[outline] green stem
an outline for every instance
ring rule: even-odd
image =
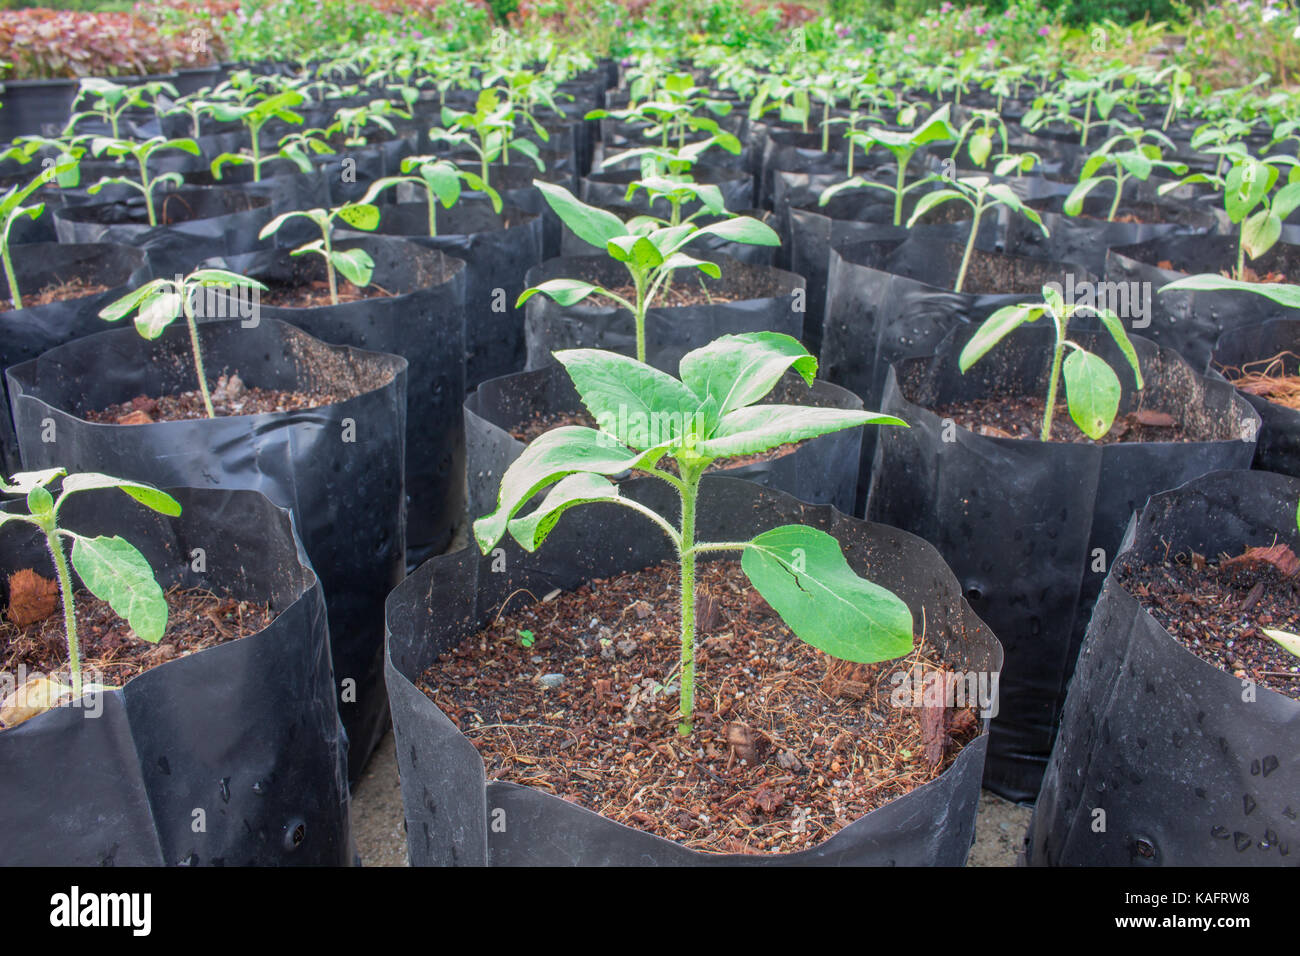
[[[4,271],[9,286],[11,305],[15,311],[23,308],[22,302],[11,257],[11,253],[6,235],[4,243],[0,243],[0,258],[3,262]]]
[[[199,386],[203,399],[206,413],[209,418],[215,418],[202,358],[196,318],[190,303],[190,290],[182,284],[179,290],[182,300],[182,309],[188,325],[191,345]]]
[[[829,125],[828,125],[830,110],[830,98],[828,96],[824,103],[822,123],[822,152],[829,152]]]
[[[436,218],[436,197],[432,189],[426,184],[426,188],[428,211],[428,223],[429,235],[431,238],[437,236]]]
[[[1239,280],[1243,280],[1244,272],[1245,253],[1244,244],[1244,236],[1239,226],[1239,231],[1237,255],[1236,273],[1235,277]]]
[[[647,310],[647,301],[644,277],[639,274],[634,274],[634,283],[636,294],[635,328],[636,340],[636,357],[638,361],[644,363],[646,359],[645,319]]]
[[[680,552],[681,584],[681,608],[680,705],[681,721],[677,727],[682,737],[691,734],[693,730],[695,667],[694,655],[695,631],[695,574],[696,556],[694,550],[695,522],[695,510],[701,471],[684,465],[681,469],[685,486],[681,492],[681,543]]]
[[[1086,147],[1087,143],[1091,119],[1092,101],[1092,94],[1089,95],[1086,100],[1084,121],[1080,146]]]
[[[254,182],[260,181],[261,176],[260,163],[260,151],[259,138],[261,125],[259,124],[252,128],[251,145],[253,159],[254,173]]]
[[[1040,435],[1040,441],[1046,442],[1050,441],[1052,425],[1060,375],[1065,351],[1065,339],[1063,331],[1058,324],[1058,339],[1054,351],[1043,423]]]
[[[1122,169],[1117,168],[1115,180],[1116,184],[1116,193],[1108,214],[1108,221],[1113,222],[1118,210],[1122,196],[1123,187],[1125,178]]]
[[[157,226],[156,214],[152,194],[152,184],[149,180],[147,172],[147,158],[141,156],[138,160],[146,205],[147,216],[150,226]]]
[[[73,584],[66,555],[60,542],[53,517],[46,521],[41,521],[40,526],[46,537],[46,541],[55,566],[61,597],[69,655],[69,662],[74,700],[82,696],[82,679],[73,594]]]
[[[902,225],[901,219],[903,199],[905,191],[904,187],[907,167],[911,154],[899,158],[895,194],[895,201],[893,225],[898,226]]]
[[[984,195],[981,190],[974,208],[974,212],[971,230],[965,248],[954,290],[958,293],[962,292],[966,275],[973,252],[981,217],[984,210]]]

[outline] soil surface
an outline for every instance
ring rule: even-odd
[[[697,277],[688,277],[689,270],[682,270],[672,281],[661,288],[651,303],[651,308],[670,308],[699,305],[710,305],[738,301],[743,297],[739,294],[719,289],[710,289]],[[583,301],[587,304],[607,308],[623,308],[620,304],[607,296],[595,294]],[[634,284],[628,283],[606,289],[635,304],[636,292]]]
[[[73,300],[100,294],[109,290],[109,286],[101,284],[90,284],[77,277],[62,282],[49,285],[35,293],[23,292],[20,282],[19,292],[22,297],[24,309],[45,305],[58,301]],[[7,298],[0,298],[0,311],[8,311],[14,308],[12,300]]]
[[[939,417],[950,418],[960,426],[983,436],[992,437],[1039,440],[1046,403],[1044,398],[1018,396],[983,399],[940,407],[933,410]],[[1084,434],[1069,416],[1067,405],[1063,402],[1057,405],[1052,424],[1051,441],[1092,444],[1106,444],[1136,442],[1186,442],[1198,440],[1187,434],[1180,424],[1165,412],[1144,409],[1117,416],[1110,430],[1099,440],[1095,441]]]
[[[664,565],[607,579],[501,614],[492,627],[466,640],[423,674],[419,685],[480,750],[490,779],[507,780],[553,793],[622,823],[706,852],[771,853],[809,849],[866,813],[937,777],[981,728],[972,709],[895,707],[890,674],[917,666],[928,672],[943,665],[921,635],[915,651],[903,660],[863,666],[832,660],[796,638],[749,585],[736,562],[715,561],[699,567],[695,733],[686,739],[677,734],[678,591],[676,566]]]
[[[293,411],[320,407],[348,400],[352,395],[339,392],[308,392],[264,389],[245,386],[237,374],[219,377],[215,386],[210,386],[210,395],[215,416],[224,417]],[[135,425],[159,422],[202,419],[207,417],[201,392],[196,389],[176,394],[157,397],[141,395],[129,401],[112,405],[105,409],[85,412],[86,421],[106,424]]]
[[[1300,659],[1260,632],[1261,627],[1300,633],[1300,562],[1286,545],[1265,544],[1239,555],[1211,560],[1196,553],[1172,556],[1166,563],[1157,566],[1121,565],[1118,580],[1168,632],[1190,652],[1225,671],[1300,701]]]
[[[537,413],[510,431],[513,438],[526,444],[530,443],[544,433],[563,426],[575,425],[596,428],[595,419],[585,410],[579,413],[559,412],[545,414]],[[803,442],[784,444],[766,451],[744,456],[732,457],[720,460],[710,466],[709,471],[725,470],[776,459],[794,452]],[[661,460],[659,468],[676,473],[676,462],[669,458]]]
[[[261,293],[260,304],[270,307],[303,308],[315,308],[332,305],[327,278],[297,285],[271,285],[266,292]],[[337,288],[339,304],[377,298],[393,297],[392,293],[374,284],[361,288],[339,277]]]
[[[77,629],[84,679],[119,687],[137,675],[170,660],[210,647],[254,634],[266,627],[276,617],[267,605],[220,596],[206,590],[173,587],[165,592],[169,610],[166,630],[158,645],[141,641],[107,603],[82,590],[75,595]],[[34,570],[25,584],[17,585],[10,578],[13,600],[0,623],[0,645],[3,649],[3,670],[13,674],[21,664],[30,672],[66,673],[69,656],[56,582]],[[29,623],[19,627],[14,618]],[[34,615],[44,612],[41,618],[32,622]]]

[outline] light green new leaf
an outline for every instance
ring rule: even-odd
[[[1097,441],[1108,432],[1117,413],[1122,390],[1118,378],[1108,364],[1101,358],[1080,348],[1073,348],[1063,363],[1063,374],[1069,412],[1076,425],[1090,438]]]
[[[169,494],[149,484],[121,479],[100,473],[87,472],[70,475],[61,484],[62,497],[75,493],[106,488],[118,488],[138,502],[155,511],[168,516],[177,516],[181,514],[181,505]]]
[[[722,417],[712,435],[697,445],[696,454],[711,458],[735,457],[753,454],[836,431],[869,424],[907,426],[901,419],[873,412],[844,409],[774,404],[763,404],[740,408]]]
[[[757,535],[742,555],[742,569],[759,592],[799,638],[831,656],[852,662],[871,663],[902,657],[912,650],[914,640],[912,615],[906,604],[890,591],[856,575],[846,561],[836,539],[821,530],[790,524]]]
[[[1216,274],[1198,274],[1179,279],[1163,286],[1157,291],[1162,294],[1169,291],[1234,291],[1247,292],[1263,296],[1287,308],[1300,309],[1300,285],[1288,284],[1248,282],[1229,278]]]
[[[562,306],[571,306],[581,301],[592,293],[597,291],[598,287],[590,283],[571,279],[551,279],[523,291],[517,300],[516,308],[520,307],[536,293],[543,293]]]
[[[183,297],[172,289],[167,291],[157,292],[144,300],[141,304],[134,321],[135,326],[140,335],[148,340],[157,339],[174,319],[181,313]]]
[[[959,369],[963,374],[1009,333],[1023,324],[1035,321],[1043,314],[1043,307],[1030,304],[1009,305],[998,309],[983,322],[963,348],[959,358]]]
[[[365,250],[359,249],[333,250],[330,257],[335,268],[357,287],[366,287],[370,282],[374,268],[374,260]]]
[[[72,551],[72,564],[90,592],[108,603],[117,614],[125,620],[138,637],[150,643],[157,643],[165,631],[169,608],[148,562],[135,546],[119,536],[88,538],[77,536]]]
[[[618,487],[604,477],[587,472],[573,474],[559,481],[548,493],[540,506],[527,516],[510,520],[508,527],[509,533],[525,550],[532,552],[543,543],[564,512],[574,506],[599,500],[611,500],[619,497]]]
[[[728,241],[764,246],[780,246],[780,237],[772,228],[752,217],[740,216],[702,227],[695,234],[711,234]]]
[[[380,222],[380,211],[377,206],[367,203],[361,203],[342,206],[337,211],[337,216],[349,225],[355,228],[368,231],[372,231],[377,228]]]
[[[707,345],[687,353],[679,363],[680,378],[701,400],[713,395],[723,416],[736,409],[753,404],[768,394],[789,368],[793,367],[809,385],[813,384],[817,369],[817,361],[796,338],[782,333],[756,332],[722,336]]]
[[[644,449],[676,441],[686,433],[702,403],[700,398],[688,387],[670,375],[626,356],[595,349],[573,349],[554,352],[554,356],[566,369],[583,403],[603,429],[633,448]]]

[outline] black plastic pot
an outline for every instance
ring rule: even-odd
[[[209,257],[234,255],[267,246],[258,236],[259,231],[272,217],[272,206],[269,197],[234,190],[214,188],[177,190],[157,196],[157,213],[160,225],[152,228],[145,217],[143,201],[100,205],[66,206],[55,211],[56,229],[60,242],[118,242],[145,248],[156,275],[187,274],[199,262]]]
[[[1180,351],[1194,366],[1203,367],[1210,357],[1218,337],[1227,331],[1256,324],[1288,312],[1261,296],[1238,292],[1157,292],[1164,285],[1189,274],[1212,273],[1235,267],[1237,244],[1236,236],[1168,235],[1134,245],[1109,249],[1107,256],[1106,281],[1150,283],[1152,307],[1149,327],[1141,328],[1141,334]],[[1246,262],[1261,275],[1279,271],[1294,281],[1300,276],[1300,246],[1279,242],[1258,260]],[[1173,268],[1160,268],[1161,261]]]
[[[7,143],[18,136],[40,134],[46,124],[57,124],[60,128],[66,123],[71,111],[71,104],[77,93],[78,81],[71,79],[50,79],[46,80],[6,80],[0,97],[3,107],[0,111],[0,142]]]
[[[382,683],[380,609],[384,596],[404,575],[405,555],[403,477],[407,362],[400,357],[325,344],[286,323],[266,317],[246,329],[239,320],[203,323],[199,331],[208,376],[236,371],[247,385],[278,389],[340,384],[362,392],[346,401],[303,411],[127,426],[90,424],[79,415],[142,395],[169,394],[194,388],[194,374],[187,328],[176,323],[151,343],[129,328],[99,333],[63,345],[6,372],[24,468],[66,467],[71,471],[95,471],[167,485],[254,489],[291,511],[327,598],[335,676],[340,688],[339,712],[349,737],[349,774],[355,779],[387,723]]]
[[[0,311],[0,370],[31,359],[60,344],[108,328],[98,316],[99,309],[151,277],[146,256],[142,250],[116,244],[34,243],[13,247],[11,254],[20,292],[28,296],[54,284],[78,277],[88,285],[108,286],[105,292],[14,310]],[[18,447],[14,434],[7,388],[0,384],[0,466],[7,476],[19,470]],[[11,296],[7,280],[0,272],[0,295],[7,302]]]
[[[1032,865],[1107,866],[1294,866],[1300,840],[1296,796],[1300,791],[1300,764],[1295,759],[1300,702],[1222,670],[1182,647],[1119,582],[1112,570],[1097,603],[1071,684],[1060,730],[1030,827],[1027,860]],[[1117,565],[1163,564],[1168,555],[1240,553],[1247,547],[1281,543],[1300,550],[1294,515],[1300,480],[1268,473],[1235,471],[1210,474],[1151,498],[1131,523]]]
[[[469,515],[472,520],[493,510],[502,473],[522,452],[525,445],[511,435],[535,416],[559,413],[580,414],[584,409],[566,372],[558,364],[541,369],[517,373],[485,382],[464,401]],[[799,445],[792,453],[771,460],[742,465],[717,472],[790,493],[801,500],[815,504],[831,504],[845,512],[853,505],[862,431],[855,429],[824,435]],[[818,380],[811,389],[798,376],[787,376],[764,402],[770,402],[861,410],[861,399],[846,390]]]
[[[527,271],[542,261],[542,219],[538,215],[508,206],[496,214],[486,199],[478,200],[466,197],[451,209],[436,206],[438,236],[428,236],[428,205],[423,203],[403,203],[381,206],[380,233],[405,237],[421,247],[440,250],[465,262],[464,346],[466,387],[471,389],[484,380],[519,369],[524,361],[523,309],[515,309]]]
[[[394,721],[410,859],[413,865],[961,865],[970,849],[986,736],[969,743],[942,777],[864,816],[811,850],[780,856],[707,855],[618,824],[540,790],[503,782],[486,782],[483,762],[474,747],[414,683],[434,659],[489,623],[506,597],[521,588],[543,593],[655,564],[670,557],[671,545],[639,516],[619,506],[600,505],[569,511],[539,552],[529,555],[507,542],[504,573],[492,573],[494,558],[471,548],[430,560],[388,598],[386,671]],[[732,540],[787,522],[806,523],[834,535],[845,546],[851,566],[901,595],[919,621],[924,608],[928,631],[959,669],[996,673],[1002,652],[995,638],[962,601],[958,585],[931,547],[911,535],[846,517],[829,506],[806,505],[787,495],[731,478],[706,478],[701,487],[700,535]],[[675,510],[675,492],[652,478],[624,483],[623,492],[670,516]]]
[[[678,272],[674,282],[703,282],[707,289],[745,296],[733,302],[649,309],[646,316],[646,359],[649,364],[675,373],[682,355],[725,334],[758,331],[782,332],[799,338],[803,329],[803,278],[771,267],[755,266],[718,256],[722,277],[714,281],[700,273]],[[551,353],[557,349],[590,347],[635,354],[635,326],[633,314],[626,309],[582,304],[563,308],[541,293],[527,302],[525,330],[528,370],[554,363]],[[525,282],[530,287],[553,278],[574,278],[614,288],[631,280],[622,264],[606,257],[578,256],[551,259],[529,271]]]
[[[1300,319],[1278,319],[1226,332],[1217,341],[1211,363],[1212,368],[1240,368],[1253,362],[1257,368],[1276,356],[1280,357],[1283,374],[1300,375]],[[1260,416],[1261,425],[1252,468],[1300,477],[1300,411],[1273,402],[1262,396],[1239,392]]]
[[[1136,394],[1131,371],[1108,335],[1072,330],[1070,338],[1102,357],[1116,370],[1124,390],[1119,415],[1139,407],[1170,412],[1190,433],[1194,441],[1105,444],[1046,443],[980,436],[939,417],[931,408],[988,395],[1046,395],[1054,329],[1025,325],[962,375],[956,358],[975,328],[961,328],[930,357],[899,361],[890,368],[881,405],[912,427],[880,429],[866,513],[870,519],[893,524],[931,541],[952,565],[971,604],[1008,649],[999,712],[994,723],[984,785],[1013,801],[1033,801],[1049,753],[1065,691],[1092,606],[1130,515],[1149,495],[1213,470],[1249,466],[1259,418],[1225,381],[1200,376],[1175,352],[1134,336],[1146,388]]]
[[[1112,190],[1109,196],[1091,195],[1084,200],[1082,216],[1069,216],[1062,211],[1064,196],[1035,200],[1030,204],[1040,211],[1043,222],[1049,231],[1048,237],[1021,216],[1012,217],[1006,250],[1018,254],[1080,263],[1096,275],[1105,274],[1107,253],[1110,248],[1132,245],[1174,233],[1194,233],[1204,235],[1214,231],[1217,221],[1212,211],[1201,205],[1168,200],[1157,202],[1122,201],[1116,217],[1135,216],[1140,222],[1106,221],[1114,195]]]
[[[165,586],[199,587],[270,605],[278,616],[260,632],[161,664],[114,689],[83,697],[79,704],[50,710],[0,733],[0,823],[6,835],[0,854],[4,866],[349,865],[354,857],[349,821],[344,738],[336,710],[324,597],[287,513],[253,491],[180,488],[170,490],[183,507],[179,518],[165,518],[133,505],[123,506],[116,490],[69,498],[62,521],[83,534],[121,534],[141,549]],[[5,531],[0,584],[21,567],[51,572],[42,536],[9,526]],[[195,572],[192,551],[203,548],[205,570]]]
[[[463,486],[464,438],[459,406],[465,391],[462,307],[466,285],[466,266],[459,260],[399,238],[367,235],[362,238],[338,238],[336,249],[363,248],[376,264],[372,282],[391,295],[316,307],[279,307],[259,304],[260,315],[288,322],[324,342],[397,355],[407,360],[405,456],[406,530],[408,561],[419,560],[445,550],[464,508]],[[325,265],[321,256],[292,256],[288,249],[276,249],[209,261],[204,265],[230,270],[259,280],[273,289],[292,289],[327,280]],[[229,305],[218,313],[223,317],[240,314]]]
[[[901,359],[929,355],[957,327],[981,322],[1004,304],[1040,300],[1045,282],[1066,282],[1068,275],[1092,278],[1082,267],[1026,257],[1003,256],[1013,278],[995,289],[978,290],[971,283],[963,293],[952,293],[965,245],[935,238],[928,232],[905,239],[859,242],[830,250],[826,301],[820,351],[821,376],[860,395],[868,409],[878,409],[890,363]],[[876,435],[872,431],[864,436],[859,505],[864,500]]]

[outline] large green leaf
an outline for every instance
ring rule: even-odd
[[[868,424],[906,426],[905,422],[897,418],[869,411],[776,404],[763,404],[740,408],[722,417],[711,436],[696,447],[697,454],[711,458],[735,457],[762,452],[789,442],[796,442],[831,432]]]
[[[119,489],[140,503],[159,513],[169,516],[181,515],[181,505],[169,494],[149,484],[122,479],[100,473],[87,472],[67,476],[61,484],[62,496],[84,491],[111,488]]]
[[[1300,285],[1288,284],[1248,282],[1229,278],[1216,274],[1198,274],[1179,279],[1163,286],[1157,291],[1162,294],[1169,291],[1241,291],[1263,296],[1287,308],[1300,309]]]
[[[644,449],[677,441],[690,430],[702,401],[690,388],[670,375],[629,357],[594,349],[574,349],[554,352],[554,357],[566,368],[583,403],[604,430],[615,436],[618,441],[637,449]]]
[[[610,240],[628,234],[627,228],[619,218],[610,212],[584,204],[563,187],[538,180],[535,184],[551,208],[568,228],[580,239],[601,249],[605,248]]]
[[[502,475],[496,510],[473,523],[475,537],[484,553],[489,552],[506,532],[508,523],[518,510],[539,491],[574,473],[585,472],[601,475],[616,475],[635,467],[650,467],[663,453],[662,448],[643,453],[634,452],[600,431],[582,426],[564,426],[544,433],[530,444]]]
[[[572,306],[599,289],[594,284],[572,279],[554,279],[545,281],[522,292],[517,301],[516,308],[522,305],[535,294],[543,293],[562,306]]]
[[[779,246],[781,242],[779,236],[772,228],[752,217],[740,216],[702,227],[695,234],[711,234],[728,241],[764,246]]]
[[[1069,412],[1076,425],[1090,438],[1098,440],[1108,432],[1117,413],[1122,390],[1118,378],[1108,364],[1098,356],[1079,348],[1073,348],[1062,366]]]
[[[573,506],[600,500],[611,500],[619,497],[618,487],[604,477],[588,472],[581,472],[570,475],[558,482],[548,493],[539,507],[526,516],[510,520],[508,527],[509,533],[526,550],[532,552],[543,543],[564,512]]]
[[[755,332],[733,335],[725,335],[684,355],[679,366],[681,380],[702,400],[711,395],[716,398],[721,416],[756,402],[769,393],[792,366],[811,387],[817,370],[817,361],[798,340],[786,334],[770,332]]]
[[[1144,386],[1140,363],[1135,349],[1124,328],[1121,320],[1116,313],[1109,309],[1095,310],[1097,315],[1120,349],[1133,371],[1137,388],[1141,390]]]
[[[1027,303],[1005,306],[997,310],[984,321],[963,348],[959,358],[959,369],[963,374],[1009,333],[1025,323],[1036,321],[1043,313],[1043,307]]]
[[[890,591],[856,575],[845,560],[837,540],[821,530],[790,524],[757,535],[742,555],[742,569],[758,591],[799,638],[831,656],[853,662],[870,663],[898,658],[911,652],[914,640],[912,615],[906,604]]]
[[[72,551],[72,563],[88,590],[109,604],[116,613],[124,619],[139,638],[151,643],[157,643],[165,631],[168,613],[165,597],[147,560],[131,543],[118,536],[103,536],[88,538],[77,536]]]

